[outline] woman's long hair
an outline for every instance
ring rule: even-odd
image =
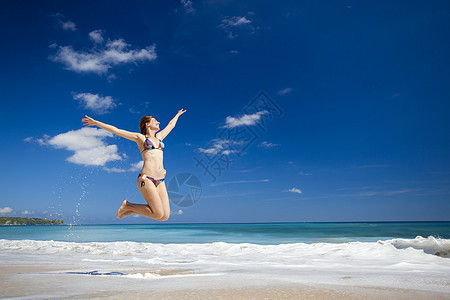
[[[150,122],[152,118],[155,118],[152,116],[145,116],[141,118],[139,126],[141,133],[141,134],[146,135],[146,123]]]

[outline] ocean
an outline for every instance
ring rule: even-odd
[[[110,242],[125,241],[143,243],[211,243],[215,242],[236,243],[249,243],[265,245],[273,245],[289,243],[335,243],[358,242],[376,242],[380,240],[399,239],[413,239],[418,236],[427,237],[431,236],[440,239],[450,239],[450,222],[369,222],[365,223],[242,223],[220,224],[164,224],[124,225],[85,225],[39,226],[0,226],[0,239],[15,240],[31,240],[73,242],[83,243],[92,242]]]
[[[370,222],[366,223],[271,223],[249,224],[176,224],[45,226],[0,226],[0,264],[4,267],[21,265],[45,267],[46,272],[34,272],[14,275],[16,279],[39,282],[46,278],[45,282],[64,279],[60,284],[82,283],[91,278],[111,278],[102,283],[113,288],[119,280],[126,280],[127,284],[143,284],[161,288],[188,288],[206,286],[245,286],[275,284],[291,284],[376,287],[381,288],[398,288],[443,293],[450,296],[450,222]],[[50,286],[42,285],[41,295],[51,296]],[[75,292],[80,293],[81,285]]]

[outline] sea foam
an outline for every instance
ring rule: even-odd
[[[425,257],[429,254],[446,258],[450,258],[450,240],[432,237],[424,238],[419,236],[414,239],[394,239],[375,242],[318,243],[307,244],[303,243],[293,243],[273,245],[265,245],[245,243],[236,244],[223,242],[205,243],[169,244],[153,243],[127,242],[93,242],[85,243],[54,241],[20,240],[0,240],[0,251],[9,253],[40,254],[82,254],[87,255],[136,256],[182,257],[187,256],[191,257],[200,256],[214,257],[267,256],[267,259],[273,259],[272,255],[277,254],[277,260],[298,260],[298,254],[320,256],[335,256],[372,259],[385,256],[394,255]]]
[[[450,261],[449,256],[450,240],[431,237],[425,238],[419,236],[414,239],[392,239],[373,242],[319,243],[293,243],[273,245],[265,245],[246,243],[230,243],[220,242],[192,244],[171,244],[128,242],[94,242],[86,243],[51,241],[21,240],[0,240],[0,261],[5,264],[13,262],[19,262],[62,264],[77,264],[77,269],[73,276],[112,275],[122,278],[148,280],[160,280],[175,277],[172,275],[162,276],[155,272],[149,272],[144,270],[186,270],[178,275],[181,279],[199,276],[239,278],[235,276],[249,276],[255,280],[280,281],[313,284],[333,284],[393,287],[450,292]]]
[[[444,257],[450,257],[450,240],[446,239],[440,239],[432,236],[425,238],[418,236],[414,239],[394,239],[386,241],[386,243],[392,244],[395,248],[402,249],[412,248],[426,252],[424,253],[432,254]]]

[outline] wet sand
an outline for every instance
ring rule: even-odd
[[[121,276],[107,276],[72,274],[67,272],[87,272],[76,265],[28,264],[15,264],[0,264],[0,298],[17,297],[21,299],[67,298],[74,299],[234,299],[396,299],[450,299],[450,294],[436,292],[376,287],[333,285],[322,284],[314,285],[303,285],[285,282],[256,282],[251,280],[251,275],[247,275],[246,280],[237,277],[235,282],[230,281],[231,274],[221,285],[221,277],[204,276],[189,270],[161,269],[148,270],[150,269],[119,271],[123,273],[142,274],[152,274],[158,276],[167,276],[163,279],[151,280],[153,279],[125,278]],[[187,279],[184,275],[201,275]],[[180,285],[180,280],[184,280],[184,284]],[[186,280],[192,281],[186,286]]]

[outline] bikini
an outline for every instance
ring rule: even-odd
[[[158,150],[164,151],[165,147],[164,143],[159,139],[158,138],[159,142],[158,148],[154,146],[151,140],[146,137],[146,139],[144,143],[144,149],[141,151],[143,152],[147,150],[160,149]],[[140,173],[137,178],[141,178],[141,188],[145,186],[145,179],[148,179],[152,181],[156,188],[162,181],[163,183],[164,179],[165,178],[159,179],[157,179],[149,176],[145,174]],[[164,178],[166,174],[166,172],[165,171],[164,174]]]

